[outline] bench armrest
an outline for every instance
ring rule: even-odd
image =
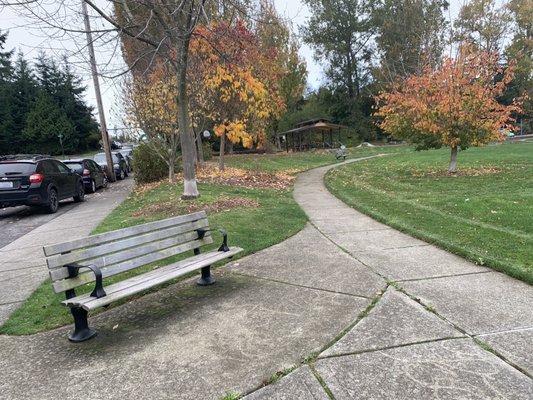
[[[101,298],[106,296],[106,293],[103,287],[103,280],[102,273],[99,267],[95,265],[82,266],[75,264],[66,265],[69,274],[69,278],[73,278],[79,275],[79,268],[88,268],[94,273],[95,277],[95,287],[90,295],[92,297]]]
[[[201,228],[196,230],[199,236],[199,239],[203,239],[206,233],[206,232],[210,231],[217,230],[223,235],[223,241],[221,245],[218,249],[218,251],[228,252],[230,250],[227,243],[227,232],[225,229],[221,228],[217,228],[209,229]]]

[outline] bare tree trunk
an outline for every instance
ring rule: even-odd
[[[191,126],[189,116],[187,93],[187,76],[188,50],[188,40],[182,40],[178,49],[179,54],[178,83],[178,117],[180,133],[180,139],[182,155],[184,186],[184,190],[182,195],[182,199],[193,199],[199,197],[195,173],[195,162],[196,154],[195,147],[191,133]]]
[[[173,135],[170,140],[170,142],[167,151],[167,159],[166,157],[168,168],[168,174],[169,183],[174,184],[176,183],[175,164],[176,166],[176,156],[178,140],[179,135]]]
[[[220,140],[220,144],[219,163],[219,167],[220,171],[223,171],[225,168],[224,162],[225,144],[225,133],[221,136]]]
[[[196,136],[197,156],[197,160],[199,165],[202,166],[204,163],[205,162],[204,157],[202,143],[201,132],[196,132]]]
[[[456,146],[455,146],[451,148],[451,155],[449,167],[448,172],[450,173],[454,173],[456,172],[457,162],[458,147]]]
[[[173,184],[176,183],[175,166],[175,161],[174,159],[168,164],[169,174],[169,183]]]

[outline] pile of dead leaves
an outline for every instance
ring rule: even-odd
[[[296,177],[285,172],[270,173],[258,171],[254,171],[230,167],[226,167],[224,171],[220,171],[217,166],[208,164],[203,168],[197,169],[197,178],[200,182],[252,188],[284,190],[290,188]]]
[[[186,201],[178,198],[169,201],[151,204],[132,214],[133,217],[147,217],[155,214],[162,215],[169,217],[205,210],[208,213],[215,213],[227,211],[237,208],[257,208],[261,205],[256,201],[252,199],[241,197],[221,197],[220,199],[210,203],[202,203],[199,201]]]
[[[165,183],[168,183],[168,179],[164,179],[159,181],[149,183],[137,184],[135,185],[134,189],[134,193],[137,195],[141,195],[159,187]]]
[[[290,170],[282,172],[271,173],[230,167],[226,167],[224,171],[220,171],[217,164],[209,163],[201,168],[197,168],[196,177],[199,183],[208,183],[251,188],[266,189],[285,190],[291,187],[295,179],[297,170]],[[136,185],[134,191],[136,195],[141,195],[159,187],[168,182],[167,178],[159,181],[140,185]],[[181,173],[176,175],[177,183],[183,182],[183,177]]]

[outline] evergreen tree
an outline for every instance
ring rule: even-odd
[[[12,103],[11,116],[13,120],[13,125],[8,135],[12,147],[10,153],[28,153],[25,149],[25,142],[22,133],[26,127],[27,116],[36,98],[38,91],[37,82],[30,66],[21,53],[17,57],[14,68],[14,74],[12,86],[12,96],[11,101]]]
[[[12,97],[12,87],[13,71],[11,59],[13,52],[9,51],[5,52],[4,49],[7,38],[7,34],[0,31],[0,153],[8,153],[10,146],[10,133],[12,129],[13,122],[11,113],[12,107],[11,101]]]
[[[82,85],[81,79],[73,74],[66,59],[64,59],[64,65],[62,73],[62,83],[60,87],[60,91],[62,99],[61,104],[69,119],[73,123],[75,130],[75,138],[78,150],[85,151],[98,145],[99,136],[98,131],[99,127],[92,115],[93,108],[86,105],[83,98],[87,88]]]
[[[61,154],[61,149],[59,135],[63,135],[63,140],[65,152],[72,152],[77,150],[72,139],[75,132],[75,128],[64,111],[57,104],[51,96],[47,92],[42,90],[39,94],[30,111],[27,116],[27,125],[22,134],[25,141],[25,146],[28,152],[52,154]]]
[[[98,146],[98,125],[92,115],[92,108],[86,105],[83,98],[86,89],[81,83],[81,79],[72,72],[65,59],[63,68],[57,62],[40,53],[33,69],[23,55],[19,54],[16,60],[12,61],[13,51],[4,51],[7,34],[0,32],[0,154],[28,153],[32,152],[41,153],[60,154],[61,150],[58,135],[63,134],[65,152],[81,152]]]
[[[7,40],[7,33],[0,32],[0,84],[7,82],[9,82],[12,76],[12,67],[11,58],[14,51],[3,51],[5,48],[5,44]]]

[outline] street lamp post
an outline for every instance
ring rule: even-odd
[[[65,154],[64,150],[63,139],[64,135],[61,133],[59,133],[58,136],[60,143],[60,147],[61,145],[63,159],[65,158]]]

